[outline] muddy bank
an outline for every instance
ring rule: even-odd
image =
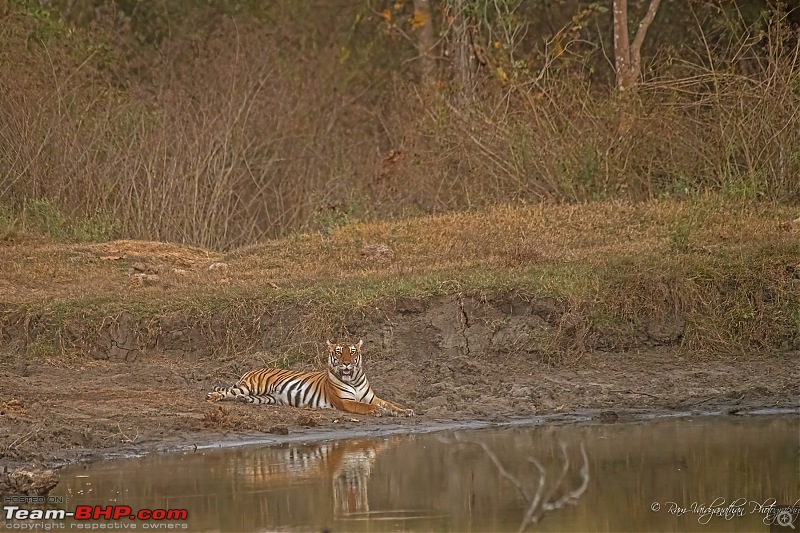
[[[625,416],[643,412],[687,412],[710,409],[734,410],[758,407],[794,408],[800,403],[800,373],[797,352],[763,354],[736,358],[695,358],[678,350],[685,321],[679,317],[629,330],[624,339],[570,325],[568,310],[557,302],[506,294],[499,298],[453,295],[436,299],[395,301],[373,309],[353,311],[344,321],[342,337],[363,338],[367,374],[377,394],[402,406],[414,408],[419,416],[409,419],[382,419],[328,411],[204,402],[205,393],[215,384],[234,382],[244,371],[270,362],[270,354],[286,352],[279,344],[293,325],[304,319],[304,308],[264,313],[258,322],[241,326],[259,339],[249,350],[227,349],[220,341],[227,338],[200,318],[172,316],[149,321],[126,318],[94,325],[94,335],[85,339],[87,356],[61,360],[52,357],[30,360],[11,348],[31,341],[31,325],[3,331],[6,349],[0,367],[0,461],[4,465],[49,465],[130,453],[141,453],[270,435],[313,435],[320,432],[420,429],[442,421],[503,421],[511,418],[570,413],[586,410],[615,411]],[[320,368],[321,357],[284,359],[296,368]],[[324,339],[307,339],[302,346],[322,354]],[[571,341],[565,344],[553,343],[560,334]]]
[[[209,404],[202,400],[209,385],[218,381],[219,367],[214,361],[179,364],[162,354],[152,354],[128,364],[93,360],[75,368],[36,366],[24,377],[2,369],[0,379],[5,384],[0,405],[0,446],[3,465],[57,465],[68,462],[176,449],[189,446],[287,435],[313,438],[315,434],[335,432],[337,437],[355,432],[389,430],[416,431],[441,422],[499,421],[536,415],[563,415],[591,409],[600,420],[613,410],[622,418],[645,412],[701,412],[707,410],[742,412],[758,407],[797,408],[800,395],[793,359],[777,357],[749,363],[710,362],[689,369],[682,358],[663,351],[637,354],[606,354],[589,358],[580,368],[561,369],[541,368],[524,373],[496,361],[475,374],[458,374],[463,380],[423,371],[422,365],[373,360],[368,369],[374,386],[382,395],[418,411],[415,418],[377,418],[345,414],[334,411],[312,411],[283,407],[255,406],[232,403]],[[454,360],[450,366],[471,368],[469,361]]]

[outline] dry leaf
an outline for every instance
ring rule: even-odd
[[[411,22],[411,30],[415,30],[425,25],[427,21],[427,17],[424,13],[420,11],[416,11],[413,16]]]

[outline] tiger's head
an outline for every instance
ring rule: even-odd
[[[328,339],[326,342],[329,352],[329,369],[338,378],[345,382],[352,381],[361,371],[362,356],[361,353],[362,340],[355,344],[345,343],[331,343]]]

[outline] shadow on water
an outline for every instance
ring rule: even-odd
[[[793,503],[799,499],[798,466],[800,419],[796,415],[682,419],[606,425],[516,427],[457,431],[272,446],[255,446],[109,462],[64,469],[61,483],[52,494],[68,497],[67,510],[77,505],[126,505],[132,508],[188,509],[188,530],[195,531],[404,531],[517,531],[533,497],[540,494],[539,519],[528,531],[769,531],[753,502]],[[722,508],[741,498],[728,517],[693,513],[692,504]],[[545,511],[580,488],[585,480],[589,482],[573,504]],[[583,476],[581,444],[586,451],[588,476]],[[679,507],[689,511],[679,517]]]

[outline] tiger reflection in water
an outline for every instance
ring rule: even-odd
[[[311,481],[330,479],[333,493],[333,511],[335,517],[344,517],[354,514],[369,513],[368,482],[377,457],[392,445],[389,439],[353,439],[351,440],[265,448],[256,451],[255,455],[247,457],[246,462],[237,469],[237,477],[239,481],[257,487],[275,487],[281,485],[296,485]]]

